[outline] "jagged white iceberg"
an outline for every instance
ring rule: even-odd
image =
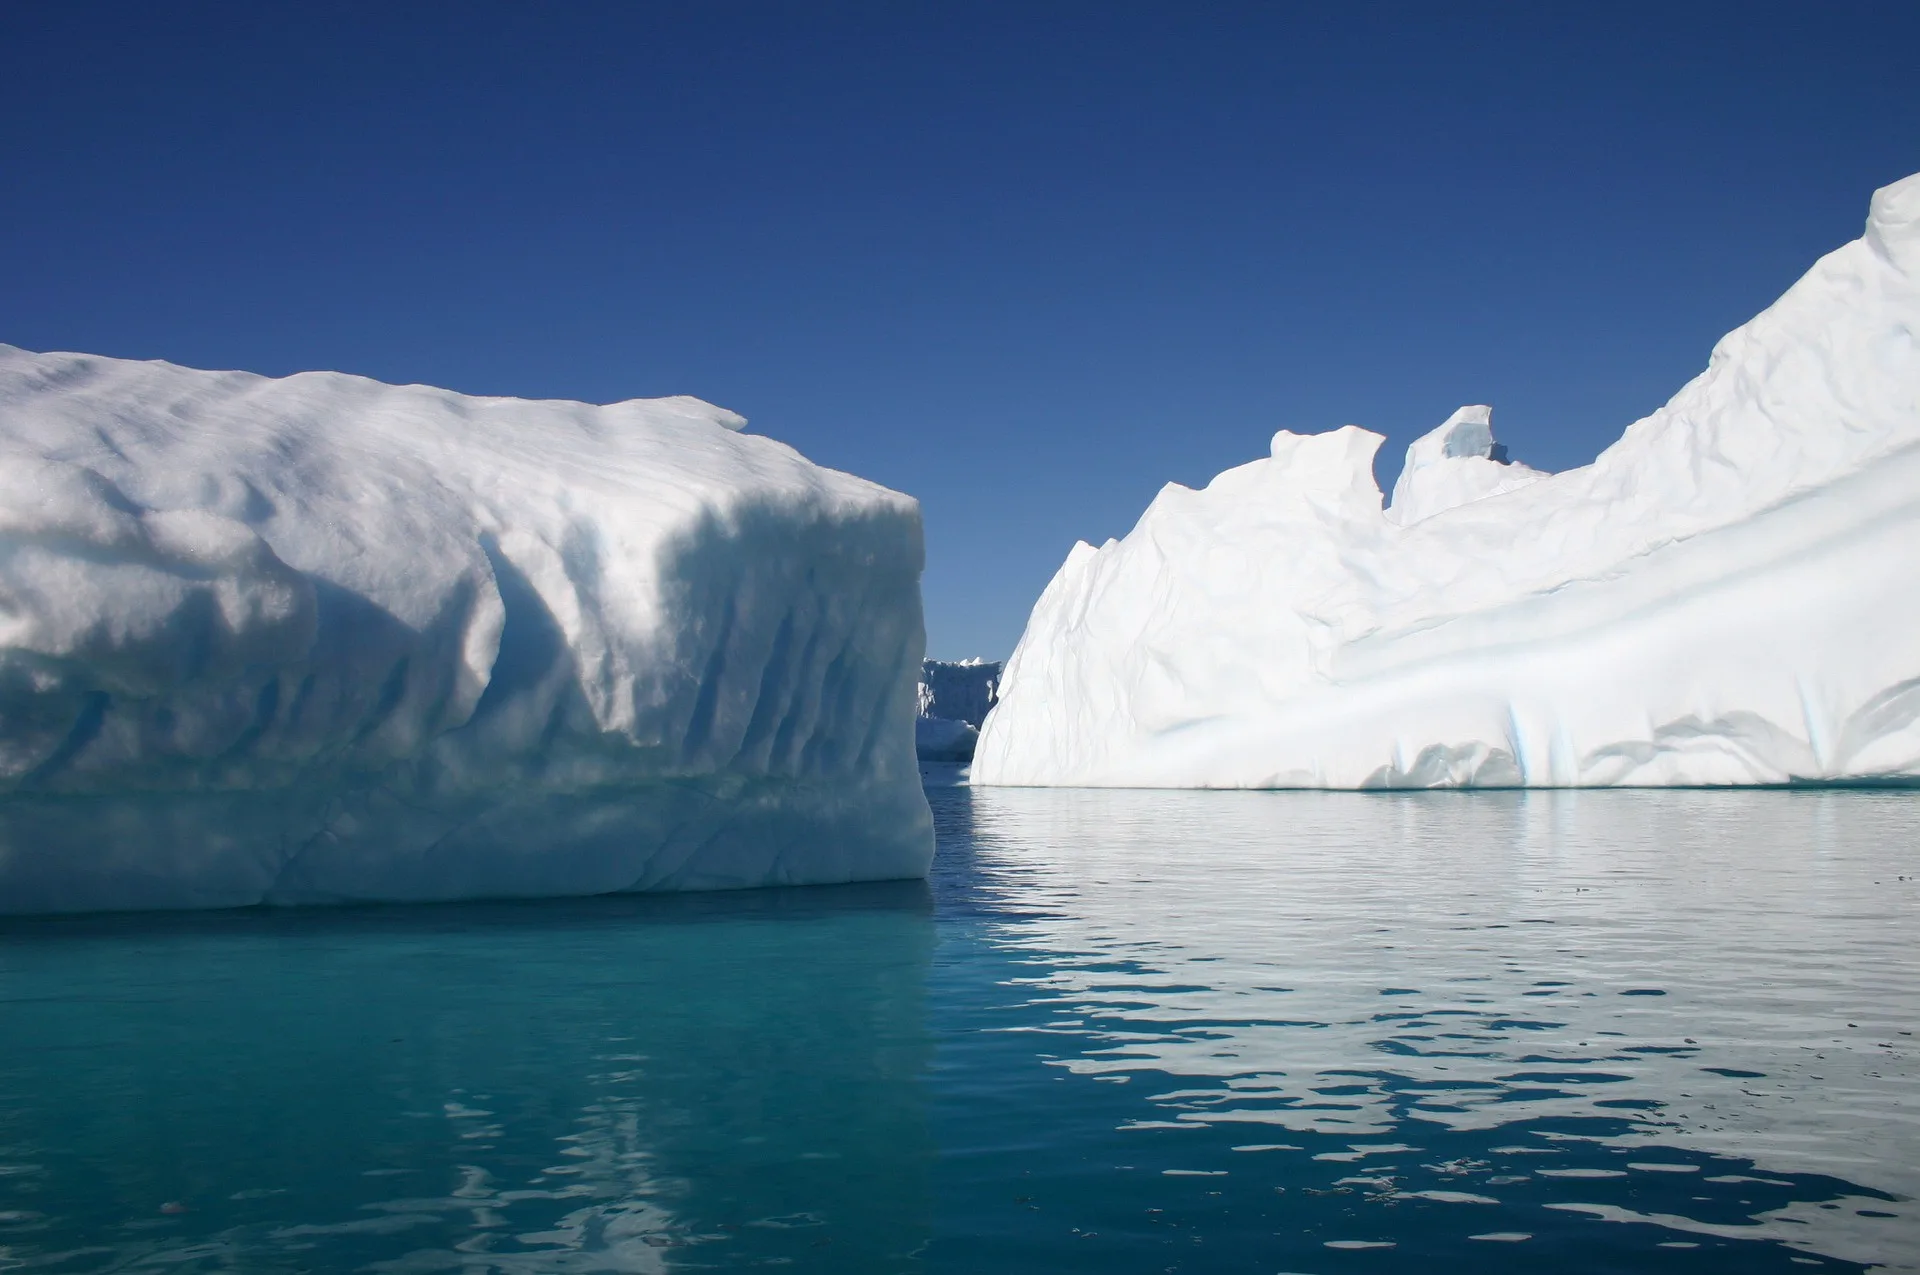
[[[1217,787],[1706,785],[1920,778],[1920,431],[1920,175],[1876,192],[1864,237],[1824,257],[1773,306],[1717,344],[1707,370],[1586,467],[1550,476],[1500,463],[1483,409],[1469,408],[1414,445],[1389,509],[1370,474],[1380,437],[1352,427],[1317,436],[1275,435],[1270,457],[1220,474],[1205,490],[1165,487],[1124,541],[1076,546],[1037,604],[976,749],[973,783]]]
[[[916,680],[923,648],[919,509],[909,497],[812,464],[783,444],[740,432],[741,418],[689,397],[594,405],[476,397],[325,372],[278,379],[0,346],[0,912],[568,894],[826,882],[924,875],[933,843],[913,750]]]

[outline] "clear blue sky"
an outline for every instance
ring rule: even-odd
[[[90,5],[65,1],[0,7],[0,341],[278,374],[323,367],[480,393],[598,400],[689,392],[734,409],[816,459],[918,495],[926,509],[930,653],[1007,655],[1031,604],[1073,541],[1123,534],[1163,481],[1194,483],[1263,452],[1270,432],[1358,423],[1389,435],[1381,476],[1390,483],[1406,443],[1463,403],[1487,401],[1515,457],[1552,469],[1582,463],[1701,368],[1714,339],[1771,301],[1821,253],[1857,235],[1871,189],[1920,168],[1920,3],[1660,4],[723,3]]]

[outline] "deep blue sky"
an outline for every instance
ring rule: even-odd
[[[1389,435],[1381,477],[1390,484],[1405,444],[1462,403],[1488,401],[1514,456],[1553,469],[1582,463],[1701,368],[1714,339],[1771,301],[1820,254],[1859,234],[1870,190],[1920,168],[1920,3],[1369,5],[1055,3],[281,4],[93,6],[63,2],[0,6],[0,341],[278,374],[320,367],[483,393],[598,400],[690,392],[749,415],[756,430],[919,497],[926,508],[930,653],[1004,656],[1071,541],[1123,534],[1163,481],[1201,482],[1264,451],[1269,433],[1359,423]]]

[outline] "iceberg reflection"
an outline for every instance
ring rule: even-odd
[[[925,975],[933,931],[926,886],[913,883],[751,893],[320,913],[57,919],[11,924],[0,950],[0,1181],[0,1270],[661,1271],[684,1265],[749,1265],[796,1251],[858,1265],[896,1263],[925,1241],[930,1218],[923,1169],[930,1152],[919,1087],[925,1058]]]
[[[1237,1151],[1302,1160],[1302,1182],[1336,1166],[1316,1188],[1466,1206],[1551,1187],[1547,1208],[1715,1236],[1774,1241],[1852,1261],[1920,1251],[1912,1197],[1920,1187],[1920,1093],[1913,1061],[1920,1006],[1910,794],[1851,792],[1206,793],[985,788],[936,797],[936,807],[965,801],[973,835],[973,889],[1020,912],[993,929],[993,942],[1024,962],[1010,981],[1033,1010],[1049,1063],[1071,1074],[1140,1088],[1141,1108],[1122,1128],[1228,1130]],[[1626,1194],[1663,1180],[1658,1213],[1628,1207]],[[1831,1190],[1786,1190],[1789,1174],[1832,1179]],[[1229,1169],[1197,1155],[1191,1172]]]

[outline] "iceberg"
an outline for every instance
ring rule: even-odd
[[[930,865],[933,832],[914,757],[915,685],[925,643],[918,592],[923,553],[918,505],[907,496],[816,465],[722,409],[685,397],[595,405],[476,397],[325,372],[278,378],[0,346],[0,913],[563,895],[922,877]]]
[[[920,761],[962,764],[968,762],[973,755],[978,739],[977,729],[969,723],[955,719],[927,716],[920,716],[916,722],[916,751]]]
[[[1124,540],[1076,545],[1035,606],[976,749],[974,784],[1337,789],[1500,786],[1746,785],[1920,781],[1920,501],[1920,174],[1876,192],[1864,236],[1827,255],[1767,310],[1717,343],[1706,370],[1586,467],[1551,475],[1504,462],[1485,407],[1468,407],[1413,445],[1389,506],[1370,473],[1381,437],[1351,426],[1310,437],[1279,431],[1266,458],[1223,472],[1203,490],[1167,485]]]
[[[916,746],[920,760],[947,763],[965,763],[973,757],[979,729],[996,701],[1002,665],[976,657],[956,662],[924,660],[918,691],[918,717],[916,723]]]
[[[978,729],[996,703],[1002,670],[1001,662],[975,657],[959,661],[923,660],[918,695],[918,708],[921,716],[962,721]]]

